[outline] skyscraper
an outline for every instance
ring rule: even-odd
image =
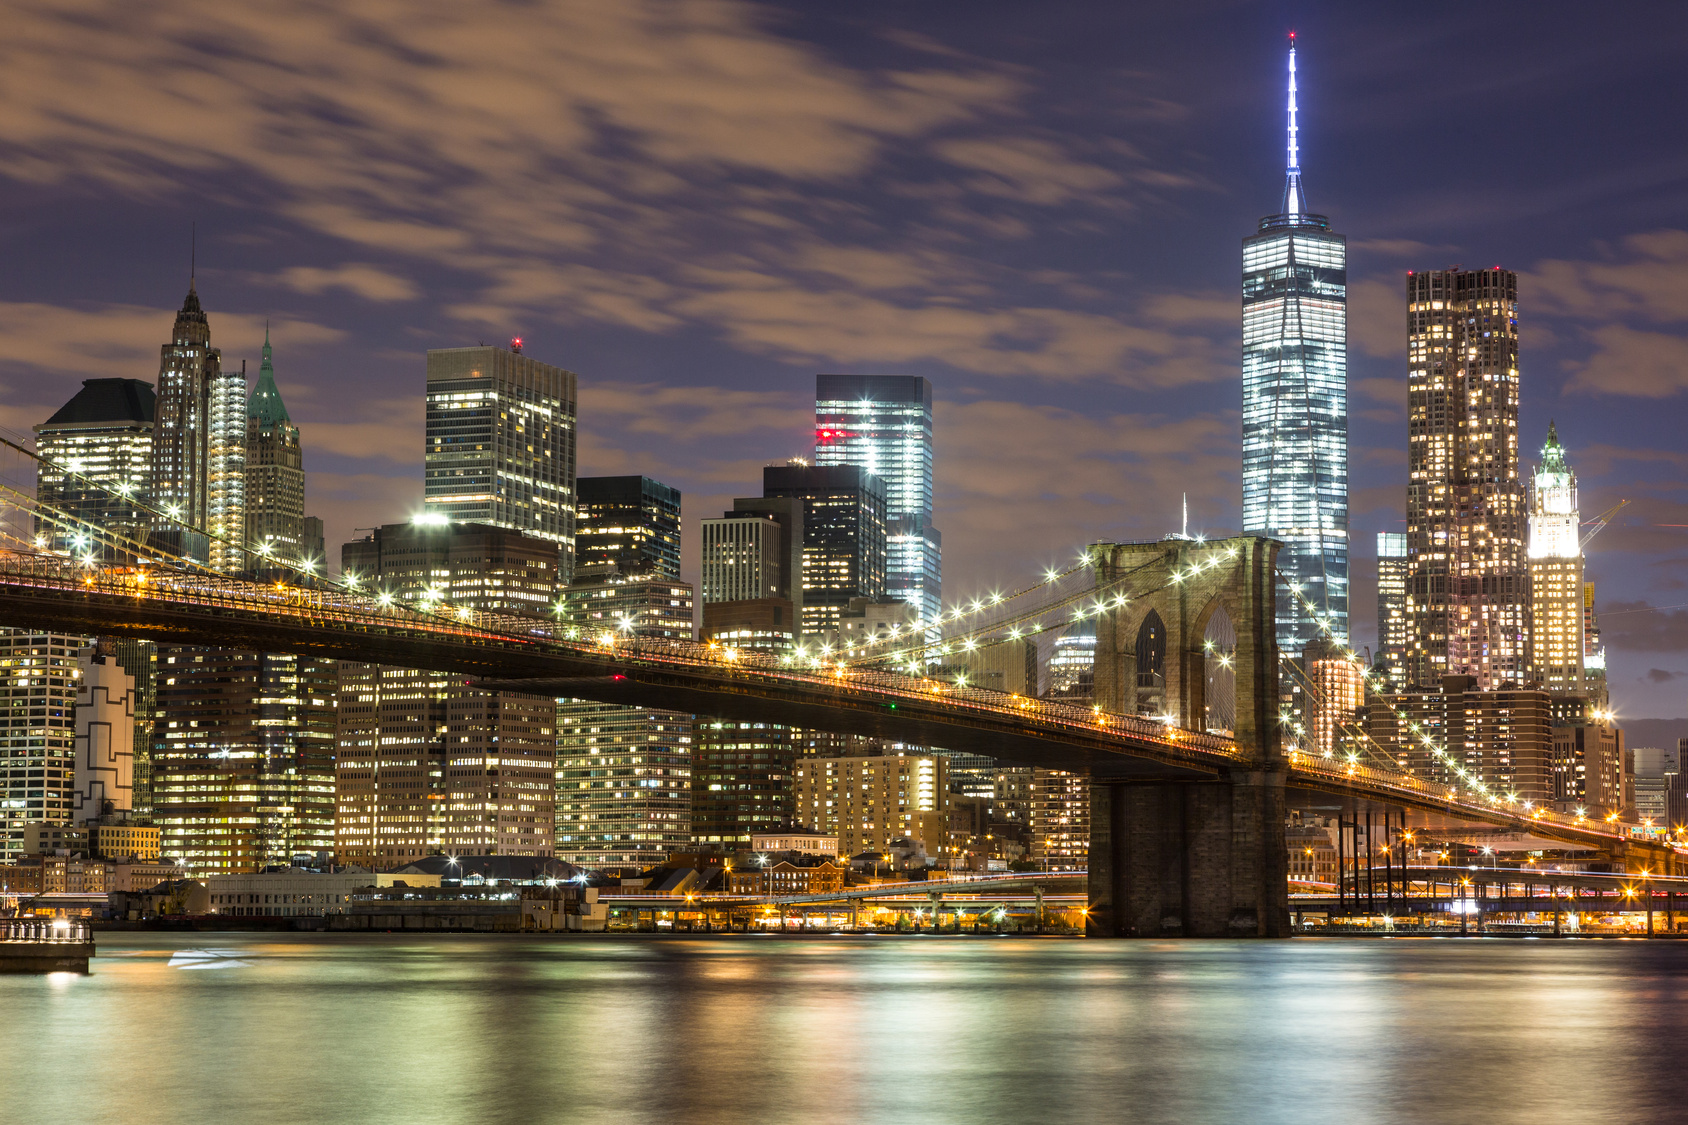
[[[1381,664],[1388,682],[1387,691],[1402,691],[1407,685],[1407,658],[1411,637],[1407,608],[1407,584],[1409,572],[1409,557],[1406,533],[1380,532],[1377,536],[1378,650],[1374,661]]]
[[[812,467],[795,463],[764,468],[764,497],[797,499],[803,501],[802,635],[817,638],[838,631],[841,615],[853,598],[879,599],[885,595],[886,567],[886,492],[883,480],[859,466]]]
[[[1277,637],[1280,651],[1300,654],[1307,642],[1322,634],[1344,645],[1349,641],[1348,488],[1346,352],[1346,245],[1344,236],[1331,233],[1328,217],[1306,211],[1299,161],[1296,91],[1296,54],[1292,35],[1289,59],[1288,168],[1280,212],[1261,219],[1257,233],[1243,240],[1243,526],[1246,533],[1273,537],[1285,543],[1277,561],[1285,584],[1299,588],[1330,628],[1324,633],[1287,589],[1280,588],[1277,600]]]
[[[244,361],[239,372],[219,370],[209,383],[209,432],[207,454],[207,515],[204,527],[210,537],[209,558],[214,569],[228,572],[246,570],[252,563],[247,549],[245,504],[246,500],[247,390]],[[303,503],[301,479],[299,503]]]
[[[176,317],[170,342],[163,345],[157,385],[150,490],[152,502],[163,514],[154,530],[164,548],[208,560],[210,547],[201,534],[209,528],[211,476],[211,428],[214,398],[220,400],[222,376],[220,351],[210,345],[209,321],[190,277],[190,289]]]
[[[812,556],[807,550],[806,500],[799,495],[738,498],[722,518],[701,520],[703,599],[701,639],[741,650],[788,655],[808,627],[804,622],[804,585],[817,572],[809,569]],[[792,773],[804,732],[777,723],[724,719],[700,714],[693,725],[692,833],[698,844],[714,848],[748,847],[753,834],[790,826],[793,815]]]
[[[464,688],[461,675],[344,661],[339,666],[338,750],[336,832],[340,854],[349,862],[382,867],[429,854],[550,856],[555,777],[555,701],[550,697]],[[561,553],[556,542],[485,524],[439,523],[429,517],[410,524],[387,524],[342,547],[342,574],[355,575],[360,586],[404,602],[536,615],[547,611],[557,596]]]
[[[556,702],[555,845],[557,858],[591,868],[612,865],[648,866],[690,846],[692,838],[692,714],[563,698]],[[622,638],[691,640],[693,633],[693,591],[689,583],[652,573],[620,575],[612,564],[578,570],[565,598],[567,620],[592,637],[606,632]]]
[[[1474,676],[1483,691],[1527,679],[1526,624],[1529,576],[1524,547],[1525,504],[1519,470],[1518,423],[1519,393],[1516,274],[1497,268],[1482,271],[1446,270],[1412,273],[1407,276],[1409,339],[1409,480],[1406,502],[1409,566],[1408,606],[1412,643],[1407,672],[1413,685],[1436,687],[1445,673]]]
[[[247,548],[290,564],[300,561],[323,563],[321,558],[301,559],[306,550],[303,538],[304,502],[304,477],[299,428],[292,423],[274,380],[271,346],[267,329],[259,376],[245,407],[246,482],[244,544]]]
[[[1548,690],[1578,693],[1584,691],[1584,658],[1583,557],[1581,548],[1576,476],[1570,469],[1552,422],[1533,478],[1529,532],[1531,677]]]
[[[886,483],[886,595],[911,604],[922,622],[934,622],[941,610],[941,536],[933,526],[933,428],[931,384],[924,377],[821,374],[816,377],[816,466],[853,465],[868,470]]]
[[[88,641],[79,636],[14,629],[0,630],[0,718],[7,726],[0,734],[0,760],[4,761],[6,776],[0,783],[0,861],[10,861],[23,851],[25,827],[69,822],[72,805],[75,749],[74,710],[76,704],[78,652]]]
[[[564,581],[572,567],[576,512],[576,374],[523,356],[517,339],[510,349],[488,346],[429,350],[427,358],[427,394],[424,503],[428,514],[451,520],[477,522],[518,530],[563,544]]]
[[[152,757],[152,816],[160,830],[162,852],[200,874],[250,872],[335,848],[335,713],[336,661],[310,656],[160,645],[157,656],[156,713]]]
[[[37,498],[43,503],[120,537],[145,538],[147,518],[141,507],[147,499],[153,440],[155,398],[152,385],[135,379],[97,379],[84,381],[83,388],[46,422],[33,427],[40,460],[37,465]],[[36,530],[50,550],[80,553],[93,545],[86,540],[78,543],[79,531],[38,520]]]
[[[644,476],[578,477],[574,564],[578,570],[613,563],[622,575],[650,573],[675,581],[680,577],[681,491]]]

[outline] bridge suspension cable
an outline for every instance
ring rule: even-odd
[[[1357,668],[1361,683],[1371,701],[1389,708],[1403,735],[1409,734],[1454,775],[1481,801],[1494,805],[1521,805],[1529,816],[1540,819],[1547,811],[1528,799],[1521,800],[1516,793],[1504,794],[1493,791],[1489,783],[1454,757],[1444,742],[1440,744],[1407,713],[1390,702],[1384,690],[1387,685],[1381,676],[1374,676],[1351,646],[1332,643],[1342,661]],[[1388,762],[1387,769],[1404,776],[1418,778],[1411,769],[1394,760],[1388,751],[1368,731],[1341,715],[1299,663],[1288,654],[1280,653],[1280,663],[1301,683],[1311,699],[1315,700],[1359,746],[1369,744],[1368,753],[1374,753]],[[1283,580],[1306,615],[1328,635],[1331,631],[1329,623],[1300,588],[1279,571],[1278,577]],[[1450,786],[1456,796],[1459,787]]]

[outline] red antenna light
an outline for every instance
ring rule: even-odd
[[[521,354],[523,345],[523,338],[519,336],[515,336],[511,338],[510,346],[512,351],[517,354]]]

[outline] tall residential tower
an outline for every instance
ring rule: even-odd
[[[1280,212],[1261,219],[1257,233],[1243,241],[1243,525],[1245,532],[1282,540],[1279,567],[1285,583],[1299,588],[1330,627],[1327,636],[1345,645],[1349,639],[1348,504],[1346,358],[1346,246],[1344,237],[1330,232],[1329,218],[1306,211],[1299,161],[1296,91],[1296,55],[1292,36],[1289,61],[1287,177]],[[1295,655],[1322,632],[1288,590],[1280,589],[1277,601],[1277,634],[1280,650]]]
[[[1525,498],[1519,470],[1518,420],[1519,388],[1516,274],[1500,269],[1470,271],[1454,268],[1407,275],[1409,343],[1409,479],[1406,508],[1409,560],[1408,606],[1412,648],[1407,672],[1414,685],[1435,688],[1448,673],[1475,677],[1482,691],[1527,679],[1526,624],[1530,578],[1524,551]]]

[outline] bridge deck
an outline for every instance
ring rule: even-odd
[[[1228,737],[1180,729],[1139,716],[1113,714],[839,663],[803,666],[684,641],[630,640],[610,634],[584,639],[547,619],[466,611],[425,612],[328,586],[266,585],[172,568],[79,567],[60,557],[0,552],[0,621],[10,626],[138,637],[169,643],[276,651],[460,673],[482,685],[887,738],[981,754],[1009,762],[1086,772],[1094,779],[1206,780],[1261,766]],[[1657,859],[1671,853],[1666,846],[1630,840],[1623,831],[1489,798],[1486,802],[1393,770],[1294,755],[1271,767],[1283,770],[1289,787],[1349,801],[1414,809],[1422,825],[1485,824],[1600,849],[1630,848]]]

